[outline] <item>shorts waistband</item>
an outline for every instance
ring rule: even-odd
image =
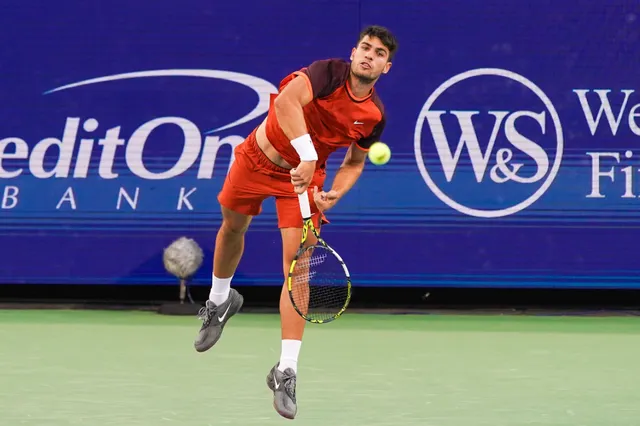
[[[254,129],[251,134],[247,137],[246,143],[247,143],[246,149],[248,154],[251,155],[258,164],[268,170],[273,172],[285,174],[288,176],[290,173],[289,169],[283,168],[272,162],[260,148],[258,145],[256,135],[257,129]]]

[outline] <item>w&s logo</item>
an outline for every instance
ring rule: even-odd
[[[427,185],[438,198],[450,207],[466,215],[487,218],[508,216],[527,208],[542,196],[555,179],[561,163],[563,148],[563,135],[559,117],[552,103],[541,89],[525,77],[507,70],[486,68],[470,70],[455,76],[444,82],[430,95],[419,114],[414,135],[414,146],[418,167]]]

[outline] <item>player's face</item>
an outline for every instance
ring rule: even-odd
[[[389,59],[389,51],[377,37],[365,36],[359,43],[357,47],[353,48],[350,59],[352,73],[362,81],[368,83],[373,82],[379,78],[381,74],[386,74],[389,70],[391,66]]]

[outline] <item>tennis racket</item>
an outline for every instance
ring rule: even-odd
[[[338,253],[321,238],[311,219],[311,212],[307,191],[298,195],[303,221],[302,236],[300,246],[292,263],[288,274],[287,283],[289,295],[294,308],[302,318],[311,323],[322,324],[330,322],[342,315],[347,308],[351,298],[351,280],[349,272],[345,263]],[[317,237],[317,243],[312,245],[305,245],[310,231]]]

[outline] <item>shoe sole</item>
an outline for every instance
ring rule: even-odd
[[[273,407],[278,414],[284,418],[291,420],[294,420],[295,416],[295,414],[291,416],[292,415],[285,414],[278,410],[278,409],[275,403],[275,398],[274,400]]]
[[[295,418],[295,414],[292,415],[284,413],[279,410],[278,409],[276,405],[275,399],[275,395],[274,394],[273,406],[274,410],[282,417],[290,420],[294,420]],[[266,383],[268,387],[271,391],[275,393],[275,389],[272,384],[271,376],[271,372],[267,377]]]

